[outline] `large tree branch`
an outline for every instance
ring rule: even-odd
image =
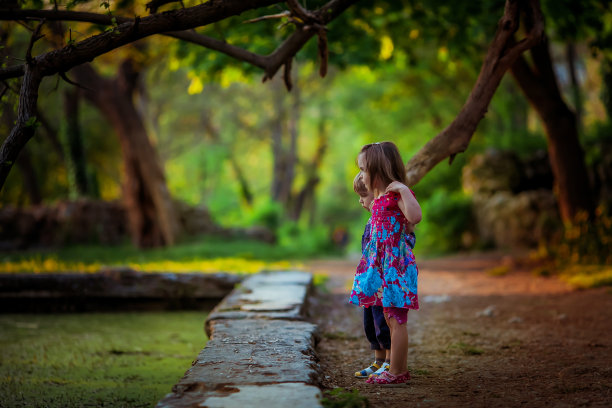
[[[280,67],[290,60],[316,32],[308,27],[300,27],[272,53],[267,56],[256,54],[220,40],[190,31],[181,31],[209,24],[211,22],[194,25],[183,25],[175,30],[165,30],[161,24],[157,31],[137,38],[155,34],[160,34],[197,44],[222,53],[265,70],[265,79],[273,77]],[[106,25],[113,24],[111,16],[95,13],[66,11],[60,10],[12,10],[1,13],[0,20],[12,20],[45,19],[51,21],[75,21]],[[309,13],[323,25],[330,22],[358,0],[332,0],[318,10]],[[24,66],[14,66],[0,70],[0,80],[22,76],[24,71]],[[122,25],[118,29],[127,25],[134,25],[135,19],[115,15],[116,22]],[[140,19],[138,26],[140,31],[143,24],[156,15]],[[259,0],[265,1],[265,5],[277,3],[279,1],[271,1]],[[90,61],[100,54],[93,56],[84,62]],[[65,47],[58,51],[65,50],[76,45]],[[67,68],[57,72],[65,72],[71,67]],[[128,41],[113,48],[132,42]],[[196,7],[176,11],[190,10]],[[79,45],[90,39],[77,43]],[[162,13],[168,14],[173,12]]]
[[[485,57],[479,76],[466,102],[453,122],[439,134],[428,142],[406,165],[408,184],[415,185],[438,163],[448,157],[452,160],[455,155],[466,150],[478,124],[487,112],[488,106],[504,74],[524,51],[539,43],[543,35],[543,21],[538,0],[507,0],[503,16],[499,22],[497,31]],[[522,6],[531,23],[525,37],[519,42],[514,42],[514,36],[518,28]]]

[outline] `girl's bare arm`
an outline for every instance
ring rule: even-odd
[[[400,194],[401,198],[398,203],[398,205],[405,217],[410,223],[414,225],[420,222],[422,218],[422,214],[420,206],[418,202],[408,187],[402,183],[397,181],[394,181],[388,185],[385,192],[393,191]]]

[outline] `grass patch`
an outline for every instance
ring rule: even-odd
[[[428,376],[432,373],[428,370],[424,369],[416,369],[412,371],[413,374],[419,376]]]
[[[462,350],[461,351],[466,355],[482,355],[485,351],[479,348],[462,342],[452,344],[449,348]]]
[[[171,247],[143,250],[136,248],[129,244],[117,246],[101,246],[97,245],[81,246],[71,246],[55,250],[46,250],[15,252],[0,255],[0,273],[39,273],[72,272],[94,273],[106,266],[128,266],[136,270],[148,272],[154,271],[171,272],[191,272],[195,271],[208,272],[254,273],[263,270],[276,270],[301,267],[300,258],[291,250],[263,242],[231,239],[221,239],[214,237],[205,237],[184,242]]]
[[[358,390],[355,389],[350,391],[340,387],[324,392],[324,397],[321,401],[323,407],[328,408],[368,408],[369,404],[368,399],[360,394]]]
[[[37,406],[54,407],[111,406],[151,407],[156,404],[184,374],[207,340],[202,328],[206,312],[184,312],[124,313],[98,313],[55,315],[9,314],[0,316],[0,400],[3,406]]]
[[[358,337],[348,334],[342,331],[336,331],[334,332],[327,332],[322,335],[327,339],[334,340],[354,340],[358,339]]]

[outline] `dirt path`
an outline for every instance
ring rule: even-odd
[[[369,364],[373,355],[363,333],[360,308],[347,304],[347,296],[354,272],[355,261],[316,261],[308,265],[313,272],[329,275],[328,293],[319,293],[313,301],[312,313],[322,332],[322,338],[317,348],[323,373],[322,390],[337,388],[356,389],[369,400],[370,406],[390,408],[414,406],[433,407],[574,407],[584,406],[612,407],[612,290],[608,288],[574,291],[556,278],[535,277],[527,271],[513,266],[505,276],[490,276],[487,271],[510,260],[499,255],[483,254],[419,262],[419,289],[420,311],[410,312],[408,326],[410,341],[408,364],[413,377],[408,387],[389,389],[371,385],[353,377],[353,373]]]

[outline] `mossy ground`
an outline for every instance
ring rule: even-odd
[[[50,315],[12,314],[0,315],[0,400],[3,407],[39,406],[52,407],[79,407],[96,406],[131,407],[150,407],[155,405],[183,375],[208,340],[202,328],[207,313],[199,311],[174,312],[114,313],[97,313]]]

